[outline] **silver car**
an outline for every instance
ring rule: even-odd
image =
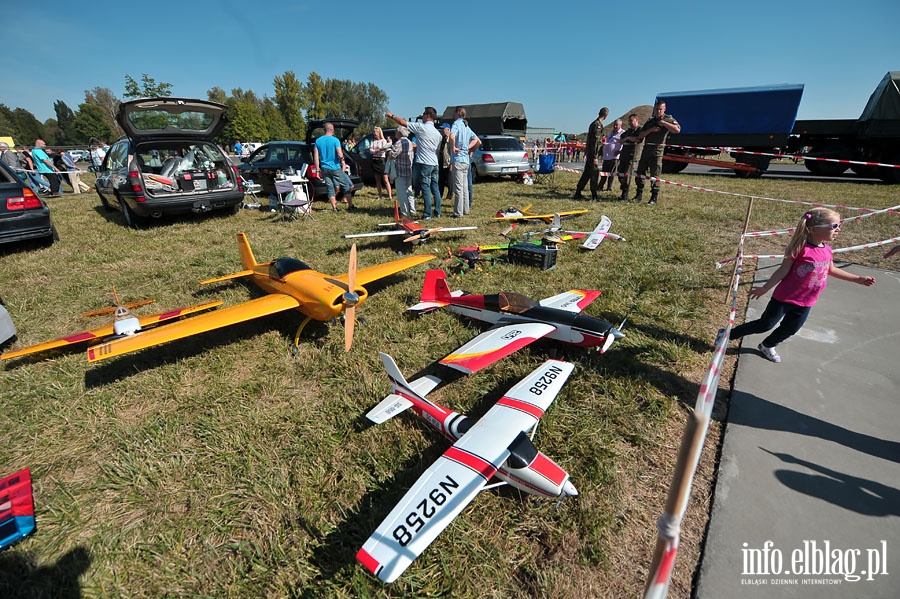
[[[475,169],[474,174],[476,179],[491,177],[509,176],[516,179],[532,169],[522,141],[515,137],[506,135],[484,135],[479,137],[483,144],[473,152],[472,161]]]

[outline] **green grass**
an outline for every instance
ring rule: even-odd
[[[424,265],[370,287],[371,297],[360,309],[353,353],[345,354],[340,323],[308,326],[296,357],[289,348],[301,315],[281,314],[91,366],[81,351],[5,364],[0,380],[6,436],[0,452],[0,473],[31,467],[39,531],[0,557],[0,596],[37,597],[81,593],[87,597],[538,597],[637,596],[643,585],[686,411],[693,404],[716,332],[727,320],[729,269],[715,270],[714,261],[733,255],[747,206],[743,199],[676,188],[665,189],[659,206],[571,202],[576,175],[557,174],[557,190],[497,181],[476,185],[473,213],[459,224],[480,224],[481,230],[442,235],[418,252],[496,241],[498,227],[488,220],[498,208],[533,203],[539,211],[588,207],[591,214],[567,221],[574,228],[590,229],[604,212],[628,243],[605,241],[594,254],[566,244],[553,271],[501,264],[487,272],[451,277],[451,286],[482,294],[507,289],[540,298],[572,288],[597,288],[604,292],[586,311],[617,324],[627,316],[626,337],[603,356],[570,350],[558,354],[576,364],[575,374],[544,418],[536,436],[537,446],[567,468],[582,495],[559,506],[504,489],[482,493],[393,586],[383,586],[353,561],[358,548],[422,471],[448,447],[446,441],[408,414],[377,427],[365,425],[363,415],[390,390],[376,351],[387,351],[409,377],[477,334],[478,325],[442,311],[411,319],[404,309],[419,299]],[[0,292],[19,330],[16,348],[92,326],[79,313],[108,304],[114,284],[124,301],[153,297],[159,310],[220,298],[229,306],[260,294],[241,282],[200,287],[198,281],[240,270],[235,235],[245,231],[259,261],[292,255],[332,275],[346,271],[349,244],[340,234],[367,231],[391,218],[391,209],[369,189],[357,197],[358,213],[319,213],[313,223],[281,223],[260,212],[171,219],[137,232],[124,227],[119,213],[106,214],[93,193],[50,200],[61,240],[51,247],[0,253]],[[746,194],[885,208],[896,201],[896,187],[675,175],[677,181]],[[506,389],[548,357],[552,345],[542,343],[434,393],[434,399],[458,411],[481,415]],[[679,554],[672,596],[687,596],[708,509],[718,425],[706,447]],[[756,201],[751,231],[795,225],[803,206]],[[836,246],[896,236],[896,215],[848,225]],[[380,239],[359,241],[361,268],[396,256]],[[780,251],[785,239],[751,240],[747,252]],[[887,266],[876,249],[847,256],[852,262]]]

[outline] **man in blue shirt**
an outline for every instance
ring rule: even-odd
[[[326,185],[328,198],[334,212],[338,212],[336,199],[335,178],[340,187],[342,195],[348,202],[348,210],[353,209],[352,198],[352,183],[348,175],[343,169],[346,163],[340,142],[334,135],[334,124],[325,122],[324,128],[325,134],[315,139],[314,158],[316,168]]]
[[[469,176],[470,162],[469,153],[481,145],[481,141],[472,131],[465,122],[466,109],[460,106],[455,109],[454,115],[455,119],[450,131],[451,159],[451,172],[450,176],[455,197],[454,217],[458,218],[470,212]]]
[[[47,178],[50,184],[50,196],[55,197],[60,195],[60,179],[58,175],[59,171],[55,166],[44,149],[47,143],[41,139],[37,139],[31,152],[35,167],[40,174]]]

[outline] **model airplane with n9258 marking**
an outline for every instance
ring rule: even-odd
[[[474,422],[425,398],[407,383],[391,357],[381,352],[381,358],[392,384],[392,393],[366,416],[375,423],[381,423],[410,407],[431,425],[454,443],[414,484],[357,553],[356,559],[380,580],[389,583],[397,579],[409,566],[476,496],[489,482],[494,477],[527,493],[542,497],[564,497],[578,494],[567,472],[535,447],[532,438],[539,420],[562,388],[574,368],[574,364],[549,359],[512,388],[481,418]]]

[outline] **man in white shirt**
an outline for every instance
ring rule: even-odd
[[[437,218],[441,217],[441,199],[439,187],[439,166],[437,150],[441,140],[442,135],[434,125],[437,116],[435,107],[426,106],[422,115],[422,122],[409,122],[387,110],[386,117],[392,119],[401,126],[407,127],[410,133],[416,135],[416,162],[421,185],[424,207],[424,219],[428,220],[433,217]]]

